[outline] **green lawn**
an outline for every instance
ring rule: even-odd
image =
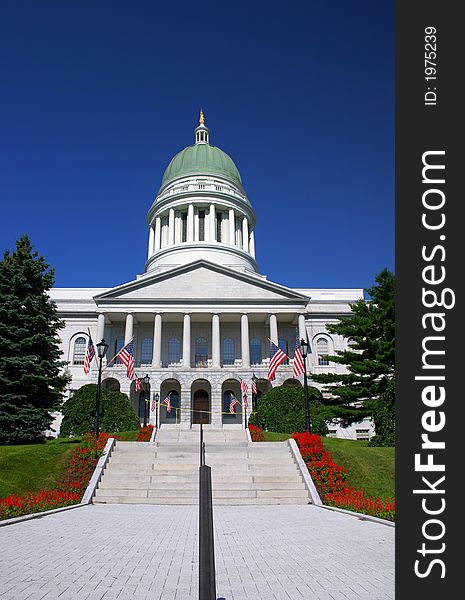
[[[368,495],[383,499],[387,497],[395,498],[395,448],[389,447],[368,447],[368,441],[355,441],[324,437],[323,441],[326,449],[330,452],[331,456],[336,463],[346,468],[349,486],[365,491]]]
[[[26,445],[0,446],[0,497],[16,494],[20,495],[29,491],[38,491],[42,489],[55,487],[60,478],[73,449],[79,444],[81,438],[65,438],[46,442],[42,444]]]
[[[267,442],[279,442],[284,441],[290,438],[292,436],[289,434],[283,433],[279,433],[264,431],[264,435],[266,443]]]
[[[322,437],[326,449],[337,464],[345,467],[347,474],[347,479],[350,486],[365,491],[366,495],[382,498],[395,497],[395,449],[390,447],[368,447],[368,441],[345,440]],[[265,441],[270,442],[284,441],[292,436],[287,433],[264,432]]]

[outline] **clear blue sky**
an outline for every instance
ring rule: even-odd
[[[212,142],[230,154],[240,170],[246,191],[257,213],[256,242],[259,267],[273,281],[295,287],[369,287],[382,267],[394,267],[394,3],[390,1],[273,2],[191,2],[121,1],[3,0],[0,10],[1,111],[0,168],[0,251],[10,248],[24,231],[56,271],[56,285],[70,287],[105,287],[127,282],[143,271],[148,237],[146,214],[161,183],[162,174],[173,154],[192,143],[200,106],[204,108]]]

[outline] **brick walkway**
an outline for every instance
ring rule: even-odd
[[[0,528],[0,599],[5,600],[77,599],[102,600],[186,600],[198,598],[197,527],[197,506],[96,505],[68,511],[44,518]],[[264,506],[232,507],[214,507],[217,581],[218,597],[227,600],[350,600],[354,599],[377,600],[394,599],[394,529],[312,506]]]

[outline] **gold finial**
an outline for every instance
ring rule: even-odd
[[[204,114],[201,108],[200,113],[199,124],[202,125],[204,125]]]

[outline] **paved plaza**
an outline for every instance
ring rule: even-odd
[[[0,528],[0,599],[5,600],[77,599],[102,600],[185,600],[198,598],[198,507],[190,506],[96,505],[76,509]],[[226,600],[262,599],[267,600],[382,600],[394,598],[394,528],[308,505],[288,506],[214,506],[217,596]]]

